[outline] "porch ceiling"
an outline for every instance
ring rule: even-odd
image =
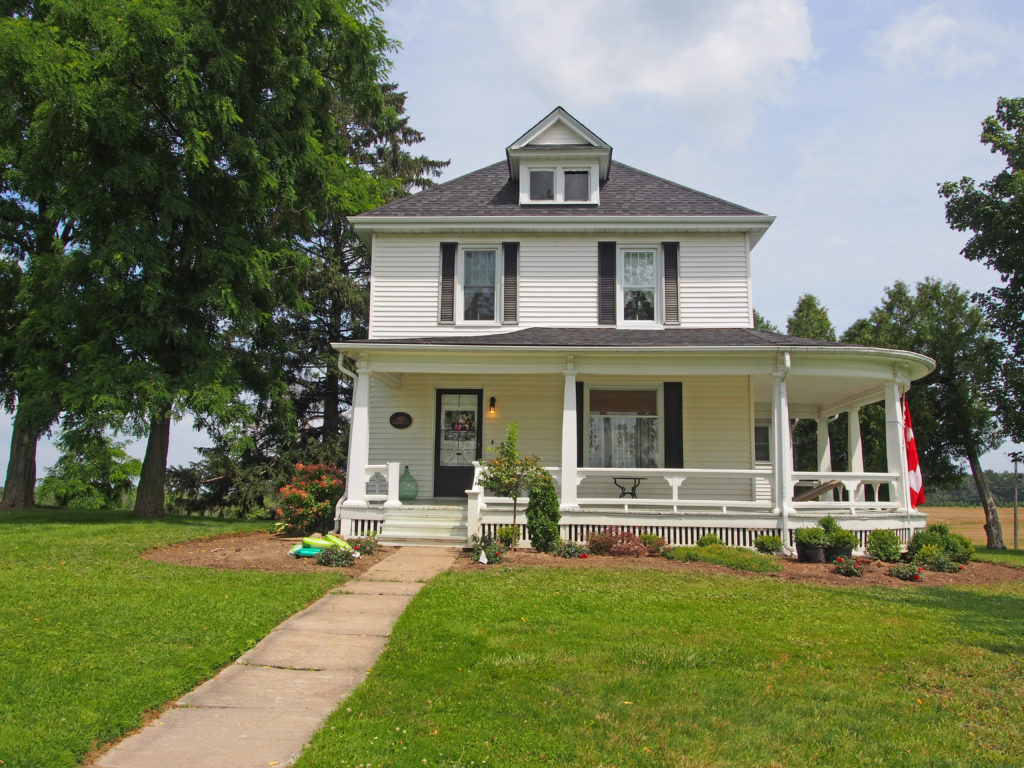
[[[790,415],[795,418],[809,418],[831,416],[848,409],[880,401],[884,398],[884,381],[852,377],[842,375],[828,376],[791,374],[787,379],[787,387]],[[772,402],[772,380],[770,376],[754,376],[753,380],[754,402]]]

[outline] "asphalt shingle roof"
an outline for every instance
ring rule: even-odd
[[[361,215],[367,218],[393,216],[686,216],[763,216],[759,212],[683,186],[615,161],[611,162],[609,178],[600,185],[600,205],[519,205],[519,184],[510,179],[506,162],[502,161],[402,199],[384,205]]]
[[[366,340],[351,341],[345,344],[388,344],[434,346],[573,347],[768,347],[850,347],[855,345],[805,338],[745,328],[685,328],[645,329],[589,328],[543,328],[524,329],[507,333],[466,336],[438,336],[411,338]]]

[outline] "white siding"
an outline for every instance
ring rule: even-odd
[[[517,421],[520,451],[538,455],[546,467],[560,464],[561,446],[561,416],[563,381],[561,376],[439,376],[404,374],[398,389],[371,378],[370,401],[370,463],[374,465],[396,460],[408,466],[419,485],[419,498],[430,498],[433,494],[435,389],[483,389],[483,458],[490,457],[487,448],[498,444],[504,437],[508,422]],[[412,414],[413,424],[403,431],[389,425],[389,416],[398,410]],[[496,397],[496,413],[493,417],[486,413],[490,397]]]
[[[683,399],[684,463],[687,468],[750,469],[752,465],[752,444],[749,381],[747,377],[708,377],[684,378]],[[682,498],[722,499],[751,499],[750,480],[715,480],[691,478],[686,480],[679,491]]]
[[[478,237],[462,235],[462,242],[498,245],[502,241],[519,241],[519,326],[467,325],[442,326],[438,324],[440,241],[459,239],[430,236],[375,236],[371,275],[370,338],[381,339],[431,335],[462,335],[494,333],[528,327],[591,327],[597,325],[597,241],[602,240],[655,244],[667,240],[679,240],[680,319],[683,327],[749,327],[751,309],[746,239],[742,234],[702,235],[687,234],[665,235],[639,239],[635,236],[591,235],[554,235],[525,237],[519,232]]]
[[[557,121],[529,143],[533,145],[571,145],[583,143],[584,139],[578,134],[561,121]]]
[[[745,236],[740,234],[730,235],[692,235],[681,237],[679,255],[680,319],[682,327],[749,327],[751,314],[749,262]]]

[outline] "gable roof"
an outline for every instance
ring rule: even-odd
[[[506,148],[506,153],[509,175],[513,181],[518,181],[520,173],[520,158],[533,155],[539,151],[559,150],[563,154],[577,158],[584,156],[596,158],[599,166],[599,177],[602,182],[608,178],[612,153],[612,147],[559,105]]]
[[[564,217],[655,216],[688,217],[693,216],[764,217],[764,214],[667,180],[612,160],[608,179],[600,184],[601,205],[584,205],[520,206],[518,184],[511,179],[505,162],[499,162],[439,185],[384,205],[355,217],[353,221],[387,217],[496,216]]]

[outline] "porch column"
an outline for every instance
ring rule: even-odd
[[[564,387],[562,421],[560,511],[578,511],[577,488],[577,424],[576,373],[571,364],[564,372]]]
[[[348,457],[348,469],[346,479],[347,497],[343,504],[344,507],[366,508],[367,504],[365,499],[366,481],[366,470],[369,460],[369,425],[368,421],[369,373],[360,371],[355,379],[350,424],[350,439]]]
[[[904,431],[904,424],[899,384],[894,381],[886,384],[885,391],[885,411],[887,471],[898,475],[898,479],[894,501],[898,501],[903,509],[909,509],[909,486],[907,480],[907,468],[905,456]]]
[[[774,453],[773,480],[774,512],[781,515],[783,545],[789,551],[789,514],[792,510],[793,468],[792,441],[789,412],[786,378],[790,366],[789,355],[785,352],[779,370],[773,374],[773,407],[772,420]]]
[[[863,451],[860,429],[859,408],[851,408],[848,412],[848,472],[860,474],[864,472]],[[864,485],[860,484],[856,493],[855,501],[863,501],[865,497]]]
[[[817,452],[818,472],[832,472],[829,426],[828,428],[828,418],[816,418],[817,432]]]

